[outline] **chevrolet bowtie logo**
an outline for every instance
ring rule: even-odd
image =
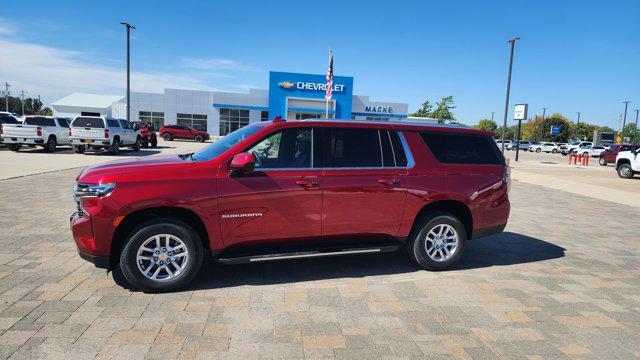
[[[284,82],[280,82],[278,85],[283,88],[287,88],[286,89],[294,87],[295,85],[294,83],[286,81],[282,81]]]

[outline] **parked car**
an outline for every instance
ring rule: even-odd
[[[55,151],[58,145],[70,145],[68,130],[69,129],[70,119],[61,117],[43,116],[27,116],[23,123],[11,124],[7,124],[3,126],[2,139],[9,149],[18,152],[23,145],[34,146],[42,146],[46,152],[51,152]]]
[[[139,130],[141,138],[141,146],[144,147],[149,147],[147,146],[156,147],[157,145],[157,137],[154,126],[151,122],[144,123],[144,122],[139,121],[137,122],[131,122],[135,130]]]
[[[544,143],[535,144],[531,145],[528,150],[532,152],[536,152],[539,153],[545,151],[543,152],[550,153],[555,153],[559,150],[556,144],[551,142],[542,142]]]
[[[632,178],[636,174],[640,174],[640,148],[635,148],[628,151],[620,151],[616,157],[616,170],[620,178]]]
[[[570,154],[572,150],[580,148],[585,148],[585,147],[593,145],[593,143],[592,142],[584,141],[577,141],[568,145],[564,145],[560,146],[560,151],[562,155],[566,155]]]
[[[73,119],[69,132],[71,143],[76,153],[84,153],[86,149],[91,149],[95,150],[106,149],[112,154],[118,154],[120,147],[130,147],[135,151],[139,151],[141,144],[141,139],[140,132],[134,129],[132,124],[125,120],[91,116],[80,116]]]
[[[517,140],[510,143],[509,146],[505,146],[505,149],[511,150],[515,150],[517,146],[521,150],[528,150],[528,148],[532,145],[531,141],[523,141],[525,140],[517,141]]]
[[[501,148],[502,142],[502,140],[500,139],[494,139],[498,147]],[[511,143],[511,140],[505,140],[504,145],[505,143],[505,149],[507,149]]]
[[[165,125],[161,130],[160,128],[160,133],[164,140],[169,141],[176,139],[186,139],[193,140],[197,142],[203,142],[209,139],[210,137],[208,133],[191,128],[187,126],[179,125]]]
[[[616,157],[619,152],[625,151],[629,151],[640,148],[640,145],[623,144],[621,145],[614,145],[610,146],[607,150],[603,151],[600,156],[599,163],[600,165],[605,166],[608,164],[616,162]]]
[[[607,147],[603,146],[597,146],[589,145],[591,146],[580,147],[582,148],[573,149],[572,152],[574,154],[579,154],[583,156],[594,157],[600,157],[601,153],[605,151]]]
[[[393,251],[406,247],[412,260],[427,270],[442,270],[458,262],[468,240],[501,232],[506,225],[510,209],[508,194],[510,183],[509,170],[490,133],[469,128],[389,122],[369,123],[346,120],[317,120],[285,121],[281,119],[251,124],[235,131],[195,153],[122,161],[88,167],[79,174],[73,190],[78,209],[70,218],[72,232],[81,257],[104,269],[119,267],[130,284],[145,291],[169,291],[186,285],[196,276],[206,255],[225,263],[241,263],[322,256]]]
[[[0,144],[3,144],[4,140],[3,141],[2,136],[4,129],[4,125],[7,124],[18,124],[20,123],[16,117],[11,113],[5,112],[0,112]]]

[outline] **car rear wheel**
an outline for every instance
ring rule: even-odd
[[[141,140],[139,137],[135,140],[137,141],[132,145],[132,149],[135,151],[139,151],[141,147]]]
[[[203,136],[201,135],[196,135],[194,139],[197,142],[203,142],[204,140]]]
[[[7,144],[8,148],[12,151],[17,152],[19,151],[22,145],[20,144]]]
[[[600,157],[599,162],[600,165],[603,166],[607,166],[607,164],[606,160],[602,157]]]
[[[86,148],[84,145],[76,145],[78,146],[73,146],[73,149],[75,153],[81,154],[85,152]]]
[[[120,143],[119,139],[114,139],[112,145],[109,146],[109,153],[113,155],[117,155],[119,153]]]
[[[171,291],[183,287],[192,281],[197,274],[203,262],[203,249],[201,241],[197,233],[188,225],[180,221],[169,219],[158,219],[143,224],[131,233],[120,256],[120,267],[125,278],[136,288],[144,291],[157,292]]]
[[[57,144],[56,138],[54,136],[50,136],[48,139],[47,143],[45,143],[44,147],[44,151],[47,152],[53,152],[56,150]]]
[[[540,147],[539,149],[538,147],[536,150],[536,153],[540,153],[541,151]]]
[[[163,139],[166,141],[172,141],[173,139],[172,135],[169,133],[166,133],[162,134]]]
[[[414,232],[408,244],[408,251],[411,258],[419,265],[425,269],[434,271],[446,269],[458,261],[463,252],[466,240],[466,234],[465,229],[462,223],[457,217],[445,212],[437,212],[428,216],[421,220]]]
[[[634,175],[634,173],[632,169],[630,164],[622,164],[617,167],[617,172],[619,176],[619,177],[624,178],[631,179]]]
[[[557,154],[557,149],[552,149],[552,151],[551,152],[555,154],[556,152]]]

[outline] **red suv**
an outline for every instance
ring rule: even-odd
[[[239,263],[322,256],[393,251],[405,247],[414,261],[425,269],[442,270],[452,265],[460,258],[467,240],[498,233],[505,229],[510,209],[508,194],[510,182],[508,169],[490,133],[461,127],[386,122],[382,123],[328,120],[274,121],[249,125],[229,134],[196,153],[131,160],[88,167],[79,175],[73,191],[78,211],[71,216],[71,228],[81,257],[103,268],[120,267],[124,275],[133,286],[146,291],[168,291],[188,284],[199,270],[206,255],[225,263]]]
[[[209,139],[210,137],[208,133],[191,128],[187,126],[177,125],[166,125],[160,129],[160,133],[164,140],[169,141],[176,139],[186,139],[193,140],[197,142],[203,142]]]
[[[599,163],[600,165],[605,166],[608,164],[615,164],[618,153],[622,151],[630,151],[634,149],[640,148],[640,145],[621,144],[623,145],[612,145],[609,149],[604,151],[600,154]]]

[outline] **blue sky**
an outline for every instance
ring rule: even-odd
[[[0,81],[10,81],[13,91],[25,90],[29,96],[40,94],[49,102],[75,91],[114,94],[122,93],[124,88],[124,29],[119,23],[125,20],[135,25],[132,52],[133,90],[161,92],[164,86],[245,92],[248,87],[266,88],[269,70],[323,74],[326,70],[328,46],[334,47],[336,75],[354,76],[354,93],[370,96],[373,101],[409,102],[410,111],[415,111],[425,99],[436,101],[447,95],[453,95],[457,106],[454,112],[459,120],[471,125],[495,112],[497,122],[503,119],[509,49],[507,40],[516,35],[524,39],[516,46],[510,112],[514,103],[530,103],[530,114],[541,113],[543,106],[574,119],[579,110],[582,121],[618,127],[624,100],[631,100],[627,120],[634,121],[636,108],[640,108],[640,1],[330,1],[91,1],[65,2],[3,0],[0,15]]]

